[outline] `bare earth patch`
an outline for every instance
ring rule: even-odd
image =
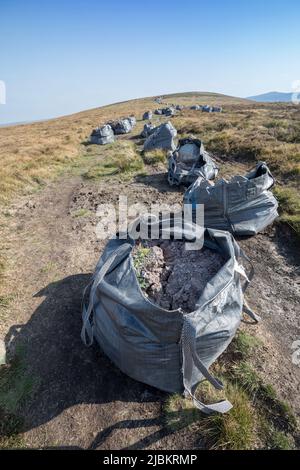
[[[11,356],[19,344],[25,347],[28,372],[35,380],[34,392],[18,412],[24,420],[23,445],[38,447],[74,447],[111,449],[124,448],[150,448],[163,449],[194,448],[202,446],[201,436],[195,436],[191,430],[183,426],[175,431],[165,427],[162,406],[168,395],[131,379],[118,370],[105,356],[96,344],[87,350],[80,341],[81,317],[81,297],[106,241],[97,240],[95,233],[97,204],[105,202],[117,203],[118,195],[111,189],[117,185],[119,193],[127,193],[130,203],[138,200],[149,205],[151,201],[176,203],[182,199],[182,191],[169,191],[164,175],[154,173],[134,181],[124,182],[116,180],[109,185],[105,181],[84,182],[78,177],[59,180],[33,196],[26,198],[13,209],[4,233],[8,243],[7,254],[12,263],[6,275],[7,296],[12,299],[6,310],[5,320],[1,324],[1,331]],[[296,294],[297,278],[294,274],[296,260],[284,252],[291,243],[288,235],[274,228],[263,234],[241,242],[246,252],[254,261],[256,275],[248,295],[251,304],[264,319],[257,327],[247,326],[252,332],[261,336],[264,342],[264,352],[257,360],[257,367],[291,405],[296,413],[300,412],[299,394],[300,368],[292,363],[290,345],[299,335],[299,299]],[[89,210],[84,216],[73,216],[80,209]],[[184,275],[184,268],[179,265],[180,275]],[[185,308],[190,309],[188,299]],[[172,249],[169,262],[171,266]],[[173,307],[178,305],[174,299]]]
[[[190,449],[203,447],[203,436],[195,433],[176,412],[171,418],[180,423],[176,428],[167,427],[163,409],[169,395],[128,378],[111,363],[96,344],[86,349],[80,339],[82,294],[107,241],[97,239],[95,231],[99,219],[95,213],[100,203],[118,204],[118,194],[127,194],[128,204],[141,203],[149,209],[151,202],[175,204],[182,202],[183,189],[170,188],[166,179],[166,165],[161,155],[148,163],[139,152],[140,135],[144,122],[139,120],[132,136],[127,136],[140,159],[127,168],[126,179],[121,176],[120,159],[111,166],[110,150],[85,147],[84,143],[94,126],[133,112],[138,116],[146,109],[157,106],[152,99],[147,99],[110,106],[47,122],[1,129],[2,185],[0,201],[7,203],[0,215],[1,233],[0,274],[1,280],[0,315],[0,337],[5,340],[9,360],[21,351],[21,365],[12,378],[16,392],[10,400],[10,409],[4,411],[10,427],[17,435],[10,442],[20,447],[57,448],[140,449]],[[278,395],[289,403],[296,415],[300,418],[300,367],[292,362],[292,343],[300,338],[299,267],[298,247],[290,230],[276,224],[258,236],[238,241],[254,264],[255,276],[246,296],[250,304],[263,319],[258,326],[245,325],[248,331],[262,340],[263,346],[254,359],[255,368],[266,381],[272,384]],[[296,125],[299,119],[299,108],[279,104],[274,106],[241,102],[219,101],[219,96],[171,97],[188,106],[195,100],[226,105],[226,112],[213,116],[186,109],[172,121],[181,135],[192,133],[207,142],[208,149],[215,152],[221,171],[220,177],[244,172],[252,166],[256,158],[265,159],[283,182],[296,193],[298,143],[283,142],[277,149],[278,139],[269,125],[269,119],[283,120],[286,116]],[[187,311],[191,310],[206,280],[215,273],[213,268],[206,279],[193,267],[194,288],[190,278],[191,266],[176,262],[177,253],[157,245],[157,276],[148,295],[169,308],[180,306]],[[23,194],[13,205],[8,205],[12,196]],[[297,217],[289,202],[284,210]],[[192,409],[193,420],[198,421],[202,417]],[[213,258],[212,268],[224,261]],[[287,161],[289,174],[281,172]],[[264,119],[269,126],[259,125]],[[24,196],[24,189],[31,193]],[[176,295],[183,288],[179,299]]]

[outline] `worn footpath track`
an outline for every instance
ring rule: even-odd
[[[171,202],[182,202],[181,190],[170,190],[163,174],[154,174],[127,182],[114,180],[109,185],[104,181],[88,183],[76,176],[64,177],[50,184],[43,190],[30,197],[24,198],[11,210],[10,219],[4,231],[4,238],[7,242],[7,253],[11,261],[7,276],[9,294],[16,293],[0,328],[11,354],[21,344],[25,346],[27,362],[35,384],[33,395],[22,409],[25,425],[24,442],[29,447],[47,447],[117,449],[129,448],[180,449],[202,448],[201,439],[186,428],[176,432],[165,427],[162,410],[166,394],[130,379],[115,367],[96,345],[87,350],[80,340],[82,293],[106,242],[97,239],[95,233],[97,205],[101,203],[117,203],[119,194],[126,194],[131,202]],[[292,406],[296,414],[300,414],[300,367],[293,364],[291,358],[293,341],[300,338],[299,305],[299,285],[297,281],[297,261],[291,233],[275,225],[265,233],[240,242],[254,263],[256,274],[247,297],[263,320],[259,326],[251,326],[264,341],[264,349],[256,367]],[[83,208],[85,215],[78,215]]]

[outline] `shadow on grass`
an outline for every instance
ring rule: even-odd
[[[111,404],[113,414],[114,402],[136,403],[152,403],[161,402],[166,395],[151,387],[135,381],[124,374],[110,362],[96,343],[90,348],[86,348],[83,344],[80,337],[81,325],[81,302],[83,290],[90,280],[91,274],[77,274],[52,283],[37,293],[34,297],[45,297],[26,325],[15,325],[11,327],[5,339],[8,351],[14,351],[22,346],[26,352],[26,365],[29,376],[37,378],[37,385],[33,393],[19,409],[17,414],[21,417],[24,423],[21,431],[27,431],[48,422],[58,416],[65,410],[79,404]]]

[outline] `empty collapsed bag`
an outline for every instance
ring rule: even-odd
[[[253,274],[253,269],[247,278],[240,259],[245,256],[230,233],[218,230],[206,229],[204,233],[204,246],[219,253],[224,259],[224,264],[214,277],[209,280],[196,303],[195,311],[185,314],[181,309],[167,310],[151,302],[144,294],[139,285],[131,253],[136,241],[126,232],[124,237],[117,236],[109,241],[97,265],[93,278],[88,304],[83,309],[83,323],[81,337],[86,345],[92,345],[94,337],[108,357],[125,373],[135,379],[168,392],[187,392],[194,400],[195,406],[207,413],[228,411],[232,405],[226,400],[214,404],[206,405],[195,398],[194,391],[199,382],[207,378],[218,390],[223,388],[222,383],[211,375],[208,368],[227,347],[233,338],[242,318],[243,304],[243,294]],[[150,224],[152,229],[155,224],[160,238],[181,238],[193,242],[198,227],[193,223],[178,224],[174,218]],[[258,317],[244,306],[244,311],[257,321]],[[149,229],[150,225],[140,219],[138,223]]]
[[[187,185],[191,184],[200,176],[208,180],[213,179],[217,176],[218,171],[218,167],[208,153],[204,149],[203,143],[198,139],[190,138],[180,139],[177,148],[169,158],[168,181],[170,185],[178,185],[182,184]]]
[[[274,185],[274,179],[268,167],[265,162],[258,162],[256,167],[244,176],[235,176],[229,181],[222,179],[217,181],[215,185],[209,183],[200,178],[187,190],[184,196],[184,204],[191,204],[194,209],[197,204],[204,204],[204,226],[224,230],[228,230],[237,235],[253,235],[257,233],[273,222],[278,215],[278,202],[269,189]]]

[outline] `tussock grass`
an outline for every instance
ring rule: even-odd
[[[228,398],[233,404],[234,408],[224,415],[216,414],[205,416],[199,410],[195,408],[191,400],[183,397],[177,394],[169,397],[165,406],[165,417],[167,425],[174,430],[178,430],[187,427],[193,426],[193,430],[197,432],[197,438],[202,438],[207,448],[214,449],[227,449],[240,450],[249,449],[253,447],[255,440],[254,427],[255,429],[255,413],[250,401],[247,396],[246,392],[237,385],[233,383],[225,382],[225,393]],[[216,392],[208,382],[204,382],[198,387],[197,394],[202,400],[209,402],[223,399],[223,393]]]
[[[200,427],[207,442],[209,448],[240,450],[244,450],[253,448],[256,441],[255,430],[256,420],[255,411],[245,391],[237,385],[233,383],[226,383],[226,393],[229,400],[233,403],[234,407],[225,415],[216,414],[204,419]]]
[[[195,408],[191,400],[177,394],[171,395],[165,403],[164,414],[167,426],[175,431],[186,427],[192,428],[197,440],[201,440],[206,448],[213,449],[220,449],[243,450],[257,448],[284,449],[291,449],[295,447],[294,436],[297,431],[297,424],[295,416],[287,403],[279,400],[273,387],[265,383],[251,365],[251,357],[257,353],[262,344],[257,338],[243,331],[239,331],[225,356],[220,358],[213,368],[224,384],[224,391],[216,391],[211,384],[204,380],[198,387],[196,393],[198,398],[205,403],[212,403],[228,397],[234,407],[227,413],[223,415],[219,414],[205,415]]]
[[[299,106],[287,103],[257,103],[211,93],[190,92],[165,96],[163,106],[174,102],[187,106],[194,104],[215,104],[224,106],[224,113],[206,113],[185,109],[172,120],[181,137],[192,134],[203,140],[207,149],[213,152],[221,158],[243,164],[246,170],[258,160],[265,160],[275,175],[287,189],[292,188],[299,199],[300,154],[300,111]],[[0,206],[7,203],[16,195],[42,188],[51,179],[72,168],[84,169],[85,164],[83,156],[95,158],[99,151],[95,151],[94,146],[84,146],[93,128],[110,120],[134,114],[138,119],[137,126],[130,135],[123,137],[133,143],[132,136],[139,140],[138,136],[144,122],[140,119],[145,109],[154,109],[158,106],[151,97],[111,105],[44,122],[5,128],[0,128],[0,156],[2,164],[0,170]],[[92,179],[121,173],[126,174],[142,171],[142,164],[139,159],[127,161],[121,157],[120,161],[108,158],[106,164],[96,165],[85,172],[85,176]],[[282,220],[287,222],[300,234],[299,215],[294,210],[294,205],[289,205],[292,198],[286,198],[287,209],[282,212]],[[156,165],[165,163],[163,154],[144,155],[145,163],[149,165]],[[122,136],[115,145],[117,150],[119,143],[124,140]]]
[[[16,416],[12,414],[7,413],[0,409],[0,449],[11,449],[24,448],[25,446],[22,437],[20,433],[23,426],[23,422],[21,418]]]
[[[28,372],[26,364],[26,357],[23,349],[19,347],[9,364],[0,366],[0,448],[8,448],[25,447],[21,436],[22,428],[22,419],[18,416],[18,412],[23,403],[32,395],[35,386],[37,382]]]
[[[27,369],[26,362],[26,355],[23,348],[19,347],[16,351],[14,356],[8,364],[0,366],[0,448],[23,448],[24,444],[21,433],[23,424],[22,418],[18,415],[18,411],[24,402],[29,399],[32,394],[38,381],[30,375]]]
[[[1,366],[0,371],[0,408],[5,412],[14,414],[18,409],[24,400],[26,400],[33,390],[35,382],[33,378],[28,374],[26,365],[24,352],[22,349],[18,349],[15,356],[9,364]]]
[[[299,192],[296,188],[288,187],[276,187],[274,192],[279,202],[280,206],[280,210],[281,220],[291,225],[296,232],[300,237],[300,201]]]
[[[282,431],[272,430],[274,431],[269,432],[269,437],[268,441],[269,445],[268,447],[271,449],[276,450],[291,450],[295,449],[295,443],[291,436],[290,436],[286,434]]]
[[[165,150],[161,149],[155,149],[155,150],[144,152],[143,157],[144,162],[148,165],[152,165],[155,166],[162,163],[162,164],[166,164],[167,160],[167,154]]]
[[[262,341],[258,338],[242,330],[239,330],[232,344],[231,348],[234,354],[238,354],[241,359],[245,359],[249,358],[252,353],[258,348],[262,346]]]
[[[142,171],[144,167],[143,161],[140,155],[137,151],[134,143],[123,140],[120,140],[104,148],[103,150],[101,159],[89,168],[87,172],[83,174],[84,177],[91,180],[121,174],[126,175],[131,175]]]

